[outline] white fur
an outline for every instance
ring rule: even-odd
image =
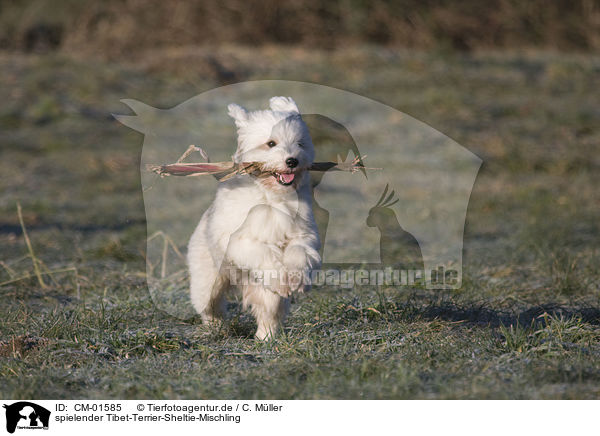
[[[262,179],[247,175],[240,175],[219,184],[215,200],[203,215],[191,238],[188,248],[188,261],[191,279],[191,301],[205,323],[217,322],[225,316],[224,292],[230,287],[231,268],[236,271],[244,270],[263,275],[275,271],[278,276],[241,286],[244,307],[250,307],[258,325],[256,337],[262,340],[271,338],[287,315],[290,292],[310,288],[310,271],[319,267],[321,261],[318,249],[320,244],[312,209],[308,169],[314,160],[314,147],[307,128],[301,117],[296,103],[290,97],[272,97],[270,101],[270,110],[249,111],[236,104],[228,105],[228,114],[234,119],[238,135],[238,147],[233,157],[235,162],[261,162],[272,172],[295,172],[294,184],[288,186],[280,185],[272,175]],[[291,157],[298,159],[298,166],[291,171],[285,161]],[[271,148],[266,144],[273,140],[278,144]]]

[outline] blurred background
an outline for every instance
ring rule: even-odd
[[[24,1],[8,0],[3,2],[0,26],[0,48],[27,52],[56,51],[86,54],[109,59],[130,59],[134,53],[177,46],[202,46],[228,43],[254,46],[268,44],[285,44],[316,48],[340,48],[360,44],[380,44],[396,48],[443,49],[464,51],[495,48],[538,48],[577,51],[591,51],[600,49],[600,14],[598,2],[591,0],[524,1],[510,0],[494,0],[483,3],[475,0],[386,1],[340,0],[334,1],[310,0],[283,3],[273,0],[258,2],[235,0],[193,2],[180,0],[165,2],[157,0],[110,0],[102,2],[70,0],[45,1],[41,0]]]
[[[339,0],[273,1],[44,0],[0,1],[0,311],[0,356],[13,356],[0,365],[4,397],[143,397],[248,396],[306,398],[415,398],[513,398],[596,397],[600,391],[598,353],[599,317],[600,165],[600,2],[593,0],[387,1]],[[170,108],[202,92],[230,83],[264,79],[298,80],[344,89],[379,101],[412,116],[447,135],[484,160],[469,204],[464,246],[464,287],[451,294],[393,290],[384,297],[337,289],[304,295],[290,322],[290,338],[309,338],[305,343],[282,346],[273,361],[244,336],[194,336],[198,322],[183,324],[157,311],[149,297],[145,279],[146,224],[139,169],[143,135],[118,123],[111,114],[132,114],[120,100],[128,97],[158,108]],[[239,375],[246,370],[292,382],[254,385]],[[191,357],[223,370],[222,385],[201,366],[190,366]],[[539,322],[551,330],[501,330],[500,325],[529,326]],[[322,356],[320,370],[306,370],[310,356]],[[252,332],[251,320],[238,318],[239,332]],[[561,340],[552,332],[565,331],[583,333]],[[568,320],[554,325],[543,313]],[[348,338],[348,348],[338,349],[340,338]],[[341,374],[340,356],[351,370]],[[145,379],[146,383],[131,383],[133,376]],[[22,223],[17,212],[17,202],[22,206]],[[254,369],[257,362],[266,362],[264,369]]]

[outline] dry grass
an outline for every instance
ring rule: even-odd
[[[11,281],[0,286],[0,396],[7,398],[596,398],[600,397],[600,251],[600,193],[597,188],[599,132],[597,91],[600,62],[597,56],[499,53],[449,55],[399,51],[374,47],[325,52],[272,46],[251,51],[238,47],[202,52],[227,65],[232,74],[201,75],[196,68],[207,63],[186,53],[157,51],[140,67],[73,59],[62,55],[0,56],[0,68],[7,86],[0,87],[0,187],[0,282]],[[375,98],[420,119],[451,136],[485,160],[470,200],[465,237],[465,275],[462,289],[450,292],[429,292],[419,288],[320,289],[295,297],[287,329],[270,345],[253,341],[253,321],[233,298],[229,328],[215,331],[202,327],[197,317],[182,321],[159,310],[146,287],[144,254],[147,235],[168,254],[182,255],[165,235],[148,235],[138,170],[142,136],[118,124],[109,114],[124,112],[119,100],[129,96],[159,107],[169,107],[237,77],[241,80],[276,78],[329,84]],[[74,267],[78,271],[44,275],[42,287],[31,261],[35,257],[41,273]],[[163,258],[155,266],[157,276],[171,280]],[[17,201],[22,205],[20,224]]]

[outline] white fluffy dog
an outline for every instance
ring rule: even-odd
[[[250,307],[258,326],[256,337],[261,340],[270,339],[287,316],[290,295],[293,291],[309,289],[311,271],[320,266],[321,259],[318,251],[320,244],[312,209],[309,169],[314,159],[314,147],[306,125],[302,119],[297,104],[290,98],[273,96],[270,100],[270,110],[248,111],[235,103],[228,106],[228,113],[234,119],[238,134],[238,146],[233,158],[235,162],[262,162],[267,172],[259,176],[240,175],[219,184],[215,200],[206,211],[191,238],[188,249],[188,261],[191,278],[191,302],[206,324],[218,321],[225,316],[226,303],[224,293],[232,283],[232,277],[243,277],[237,285],[242,291],[244,308]]]

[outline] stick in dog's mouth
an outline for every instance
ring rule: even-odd
[[[276,179],[278,183],[284,186],[289,186],[295,181],[298,171],[294,172],[280,172],[270,171],[264,167],[264,164],[259,162],[248,162],[236,163],[232,161],[224,162],[216,162],[184,163],[183,161],[192,151],[200,151],[203,157],[208,160],[206,153],[200,148],[194,145],[190,145],[184,154],[173,164],[164,164],[160,165],[148,164],[147,166],[148,170],[154,172],[162,177],[171,175],[180,176],[195,176],[211,174],[218,180],[223,182],[238,174],[251,174],[261,176],[267,176],[272,175]],[[352,161],[346,162],[315,162],[308,168],[304,170],[319,172],[338,171],[355,172],[369,170],[380,170],[383,168],[370,168],[363,165],[364,156],[356,156]]]

